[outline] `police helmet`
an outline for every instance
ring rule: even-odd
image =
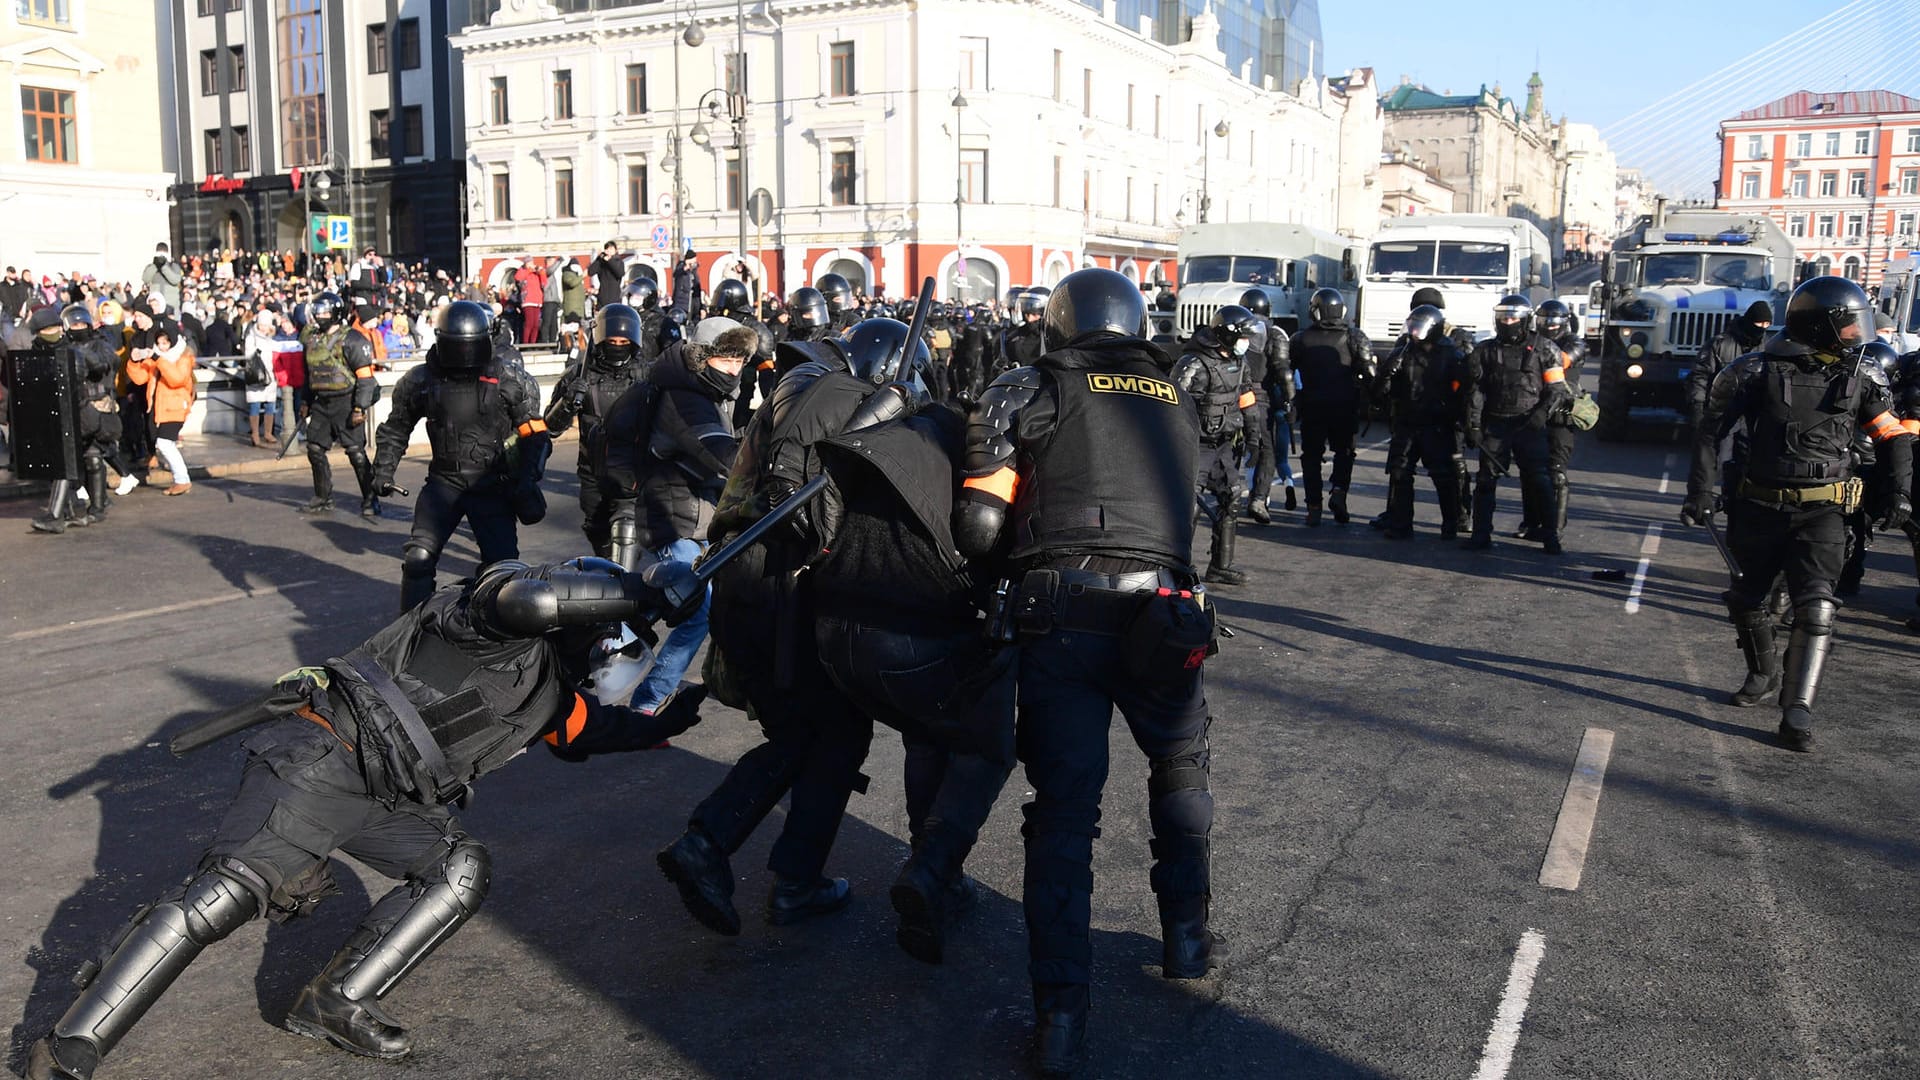
[[[1493,310],[1495,336],[1502,344],[1518,344],[1524,342],[1533,330],[1534,307],[1525,297],[1517,294],[1509,294],[1498,301]]]
[[[435,370],[442,373],[473,373],[484,369],[492,359],[491,318],[487,308],[470,301],[455,301],[440,312],[435,324],[436,338],[429,355]]]
[[[644,311],[653,308],[657,302],[658,292],[657,283],[652,279],[643,277],[630,281],[625,288],[626,305],[638,311]]]
[[[330,328],[340,316],[343,305],[341,298],[333,292],[322,292],[314,297],[309,305],[308,322],[323,329]]]
[[[1105,333],[1137,338],[1146,336],[1146,302],[1134,283],[1115,271],[1098,268],[1087,268],[1067,274],[1046,297],[1042,340],[1048,348],[1060,348],[1088,333]]]
[[[1423,306],[1429,306],[1444,311],[1445,304],[1442,292],[1437,288],[1430,286],[1425,286],[1415,290],[1410,301],[1410,311]]]
[[[1270,318],[1272,312],[1270,299],[1264,289],[1258,288],[1249,288],[1239,298],[1238,305],[1255,315],[1264,318]]]
[[[1016,312],[1024,319],[1029,316],[1044,316],[1052,290],[1036,286],[1021,291],[1015,301]]]
[[[1411,310],[1405,324],[1405,333],[1412,341],[1426,342],[1434,340],[1445,322],[1444,311],[1432,305],[1421,305]]]
[[[852,305],[853,299],[853,290],[848,280],[840,274],[829,273],[818,279],[815,284],[815,288],[824,298],[831,313],[838,314]]]
[[[1234,352],[1236,343],[1250,338],[1257,330],[1256,316],[1245,307],[1238,305],[1225,305],[1216,311],[1210,323],[1212,334],[1221,347]]]
[[[737,313],[745,313],[751,302],[749,291],[743,282],[733,279],[728,279],[719,283],[713,294],[713,306],[717,311],[731,315]]]
[[[595,315],[593,335],[593,356],[604,365],[614,369],[622,368],[631,363],[637,354],[637,345],[643,334],[641,317],[636,310],[626,304],[610,304],[598,310]]]
[[[831,315],[827,301],[821,290],[811,287],[801,287],[792,293],[787,303],[792,325],[797,329],[821,329],[830,325]]]
[[[1310,299],[1309,310],[1310,318],[1317,327],[1324,329],[1338,328],[1343,322],[1346,316],[1346,306],[1339,292],[1330,288],[1323,288],[1315,291]]]
[[[909,324],[890,318],[868,318],[847,328],[840,338],[848,358],[849,367],[855,376],[876,385],[886,383],[893,374],[893,367],[911,331]],[[914,354],[906,370],[900,373],[902,378],[910,378],[930,365],[931,357],[923,336],[916,341]]]
[[[69,337],[90,335],[94,328],[93,318],[83,305],[73,304],[64,308],[60,314],[60,322]]]
[[[1899,376],[1901,358],[1896,349],[1884,342],[1876,340],[1867,344],[1861,351],[1860,365],[1862,371],[1869,374],[1877,372],[1880,377],[1875,379],[1889,385]]]
[[[1847,278],[1829,275],[1811,278],[1796,288],[1787,303],[1783,332],[1787,339],[1819,351],[1834,353],[1861,346],[1873,337],[1873,310],[1864,289]]]
[[[1896,382],[1905,382],[1920,375],[1920,351],[1905,353],[1898,358],[1896,378]]]
[[[1535,312],[1535,324],[1539,332],[1552,339],[1557,340],[1569,332],[1572,325],[1572,313],[1563,302],[1556,300],[1548,300],[1539,305]]]

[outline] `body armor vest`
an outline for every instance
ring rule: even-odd
[[[513,377],[496,362],[484,374],[470,378],[433,374],[422,389],[428,433],[432,449],[429,472],[460,480],[468,487],[495,475],[503,477],[509,472],[506,443],[514,428],[501,394],[500,379]]]
[[[1198,414],[1190,398],[1156,365],[1142,357],[1094,369],[1058,367],[1045,361],[1040,365],[1052,383],[1058,406],[1054,431],[1020,483],[1012,511],[1016,532],[1014,560],[1029,562],[1067,553],[1139,554],[1174,568],[1187,568],[1195,529],[1193,505],[1199,439]]]
[[[1410,344],[1400,356],[1400,368],[1392,375],[1389,391],[1396,418],[1416,423],[1437,422],[1451,418],[1450,408],[1456,391],[1454,380],[1462,375],[1456,356],[1450,349]]]
[[[1506,418],[1528,414],[1538,405],[1544,387],[1544,364],[1550,361],[1543,350],[1536,349],[1534,341],[1521,345],[1505,345],[1490,343],[1482,345],[1482,366],[1481,389],[1485,396],[1484,413],[1488,418]],[[1557,349],[1550,358],[1557,367],[1559,360]]]
[[[618,369],[609,370],[598,368],[589,363],[584,374],[584,394],[580,409],[575,415],[583,444],[593,437],[613,406],[636,380],[636,364],[630,363]]]
[[[1240,358],[1231,356],[1223,358],[1210,351],[1196,351],[1187,355],[1193,358],[1202,374],[1199,384],[1188,387],[1198,408],[1199,438],[1207,444],[1217,446],[1242,430],[1243,420],[1239,404],[1243,370]]]
[[[1765,487],[1811,486],[1845,479],[1852,469],[1851,451],[1859,425],[1857,414],[1865,381],[1844,365],[1803,367],[1790,361],[1768,360],[1757,387],[1757,407],[1748,411],[1749,440],[1748,479]]]
[[[1298,333],[1291,346],[1291,367],[1299,376],[1301,386],[1296,398],[1301,406],[1311,409],[1352,405],[1358,403],[1359,395],[1356,383],[1358,358],[1354,353],[1349,330],[1345,327],[1329,328],[1313,327]]]
[[[304,336],[307,390],[316,393],[342,393],[352,390],[356,381],[345,351],[345,338],[349,328],[342,326],[336,326],[326,330]]]

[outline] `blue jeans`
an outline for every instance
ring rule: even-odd
[[[657,709],[679,685],[707,633],[711,593],[710,588],[696,613],[667,634],[657,652],[655,666],[634,692],[631,702],[632,708],[649,712]],[[681,539],[649,553],[654,559],[692,563],[704,551],[704,545],[691,539]]]

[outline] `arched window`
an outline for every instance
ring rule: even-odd
[[[1842,261],[1841,275],[1855,282],[1862,282],[1862,262],[1857,256],[1848,256]]]
[[[868,292],[868,286],[865,269],[862,264],[853,260],[844,258],[835,260],[826,267],[826,273],[838,274],[846,279],[855,293]]]
[[[956,300],[960,302],[987,302],[1000,293],[1001,283],[998,267],[988,260],[978,257],[967,259],[965,278]]]

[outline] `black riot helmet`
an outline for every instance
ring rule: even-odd
[[[605,368],[617,370],[631,363],[637,354],[637,345],[643,334],[641,317],[635,309],[625,304],[610,304],[598,310],[595,315],[593,337],[593,355]]]
[[[1895,382],[1906,382],[1914,379],[1920,375],[1920,351],[1902,354],[1898,359]]]
[[[719,313],[731,316],[737,313],[746,313],[751,303],[750,294],[744,283],[734,279],[728,279],[719,283],[712,296],[713,307]]]
[[[643,277],[629,282],[625,288],[626,305],[637,311],[651,310],[657,303],[658,293],[657,283],[652,279]]]
[[[343,305],[339,296],[331,292],[324,292],[315,296],[309,304],[308,322],[324,330],[332,327],[340,315]]]
[[[814,287],[825,299],[830,312],[836,316],[850,307],[853,302],[853,290],[847,279],[840,274],[828,273],[817,280]]]
[[[1788,300],[1784,323],[1784,337],[1828,356],[1861,346],[1874,337],[1873,309],[1864,289],[1847,278],[1829,275],[1811,278],[1797,287]]]
[[[1438,336],[1445,323],[1445,316],[1442,310],[1432,305],[1421,305],[1411,310],[1405,324],[1405,332],[1410,340],[1425,343],[1438,340]]]
[[[1052,290],[1037,286],[1022,290],[1017,297],[1015,303],[1015,310],[1023,321],[1029,317],[1044,317]]]
[[[486,307],[472,301],[456,301],[447,306],[439,315],[435,325],[436,337],[429,356],[435,371],[444,374],[472,374],[483,370],[492,360],[491,317]]]
[[[1334,329],[1340,327],[1346,318],[1346,307],[1343,299],[1338,291],[1328,288],[1322,288],[1313,292],[1309,305],[1309,315],[1315,326],[1324,329]]]
[[[831,322],[831,314],[827,300],[821,290],[811,287],[801,287],[793,292],[788,301],[791,324],[796,331],[825,329]]]
[[[1901,359],[1896,349],[1884,342],[1875,340],[1870,342],[1862,349],[1860,364],[1863,372],[1870,372],[1877,369],[1887,385],[1891,385],[1894,380],[1898,378]]]
[[[1534,307],[1525,297],[1517,294],[1509,294],[1498,301],[1493,310],[1495,337],[1500,343],[1512,345],[1524,342],[1533,331]]]
[[[1216,311],[1211,321],[1212,335],[1221,348],[1237,355],[1247,351],[1240,343],[1249,341],[1258,329],[1256,317],[1247,309],[1239,305],[1225,305]]]
[[[890,318],[869,318],[852,325],[842,333],[840,340],[846,352],[850,369],[856,377],[877,385],[888,382],[893,373],[895,362],[911,332],[909,324]],[[905,371],[901,372],[902,380],[910,380],[931,364],[930,353],[923,337],[915,343],[915,351]]]
[[[1042,339],[1048,349],[1060,348],[1085,335],[1103,333],[1137,338],[1144,337],[1147,316],[1144,298],[1135,284],[1114,270],[1087,268],[1067,274],[1046,296]]]
[[[69,340],[78,341],[84,340],[92,336],[94,329],[93,318],[83,305],[75,304],[65,307],[60,313],[60,322]]]
[[[1556,300],[1547,300],[1540,304],[1535,313],[1535,326],[1540,333],[1551,339],[1557,341],[1568,333],[1572,326],[1572,313],[1563,302]]]
[[[1410,301],[1410,311],[1423,306],[1429,306],[1444,311],[1445,304],[1442,292],[1437,288],[1430,286],[1425,286],[1415,290]]]
[[[1270,318],[1272,312],[1270,299],[1264,289],[1256,288],[1250,288],[1243,293],[1237,304],[1255,315],[1264,318]]]

